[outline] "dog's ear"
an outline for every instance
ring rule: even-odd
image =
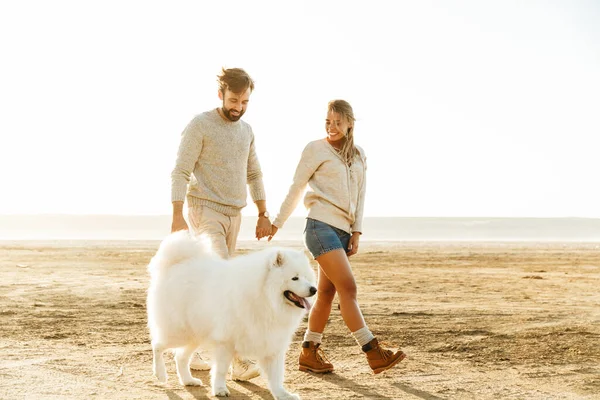
[[[279,267],[280,267],[283,265],[284,261],[284,257],[282,252],[280,251],[278,251],[275,259],[274,266]]]

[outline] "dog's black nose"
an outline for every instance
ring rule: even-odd
[[[310,292],[311,296],[316,294],[317,290],[315,287],[311,287],[310,290]]]

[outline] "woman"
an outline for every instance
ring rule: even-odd
[[[270,240],[283,225],[295,208],[307,184],[309,188],[304,199],[305,206],[309,211],[304,236],[306,246],[319,265],[318,278],[318,297],[310,313],[299,361],[299,370],[325,373],[333,371],[333,365],[328,362],[320,347],[324,329],[330,314],[334,296],[337,291],[342,316],[352,335],[365,353],[370,366],[375,374],[387,370],[406,357],[402,351],[393,352],[380,347],[377,340],[366,325],[357,301],[357,287],[348,258],[357,253],[361,234],[366,182],[366,158],[362,149],[354,145],[353,135],[355,119],[351,105],[342,99],[329,102],[325,127],[327,138],[310,142],[304,150],[288,194],[281,207],[278,215],[273,222]]]

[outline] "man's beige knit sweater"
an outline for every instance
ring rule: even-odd
[[[183,201],[187,197],[189,206],[203,205],[229,216],[237,216],[246,205],[247,193],[246,185],[248,185],[253,201],[265,200],[265,194],[261,171],[254,144],[254,136],[250,125],[240,120],[233,122],[224,120],[216,109],[196,116],[183,131],[175,166],[172,172],[171,201]]]
[[[366,158],[362,149],[357,146],[359,153],[350,167],[346,164],[335,149],[324,139],[311,142],[305,147],[295,173],[293,182],[276,218],[272,223],[280,229],[296,207],[307,185],[309,189],[306,193],[304,200],[305,207],[309,210],[308,217],[324,222],[349,233],[356,232],[362,233],[362,224],[366,185]]]

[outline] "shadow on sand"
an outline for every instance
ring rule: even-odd
[[[228,379],[227,386],[230,392],[230,398],[243,400],[244,399],[251,399],[255,396],[259,396],[265,400],[272,400],[273,398],[269,390],[268,389],[248,381],[236,381],[235,384],[243,387],[253,393],[253,397],[246,394],[235,389],[234,385]],[[194,397],[194,399],[202,400],[206,400],[214,398],[211,393],[210,378],[208,371],[204,372],[198,371],[192,371],[193,376],[202,380],[204,384],[203,386],[186,386],[184,389]],[[184,400],[174,390],[166,390],[166,394],[169,400]]]

